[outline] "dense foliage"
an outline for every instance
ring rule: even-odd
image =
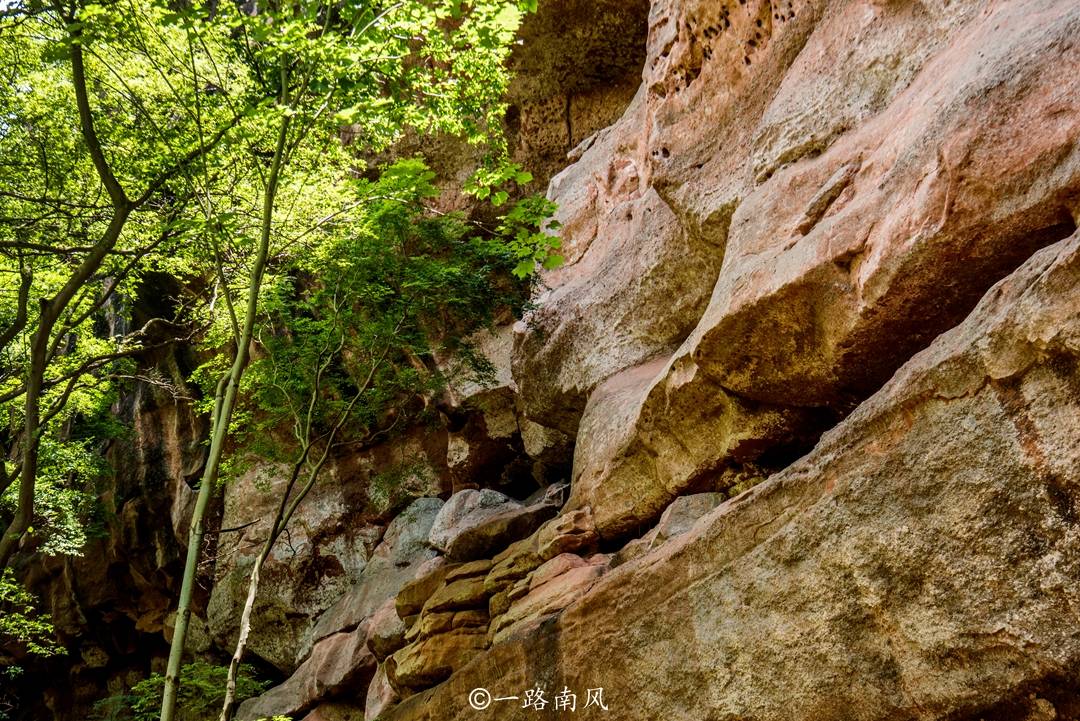
[[[31,564],[42,554],[78,554],[92,531],[98,483],[110,473],[102,455],[110,440],[124,439],[116,402],[134,383],[151,384],[198,397],[212,424],[207,465],[201,481],[165,692],[165,719],[175,692],[207,497],[252,455],[294,463],[295,478],[315,482],[326,458],[349,444],[369,443],[436,406],[447,381],[439,360],[455,353],[481,374],[486,364],[469,349],[467,335],[523,303],[526,277],[537,267],[558,264],[549,202],[533,197],[508,206],[509,188],[529,183],[531,175],[507,162],[501,134],[509,48],[524,12],[535,9],[535,0],[433,0],[179,4],[162,0],[26,0],[5,4],[0,14],[0,296],[0,567]],[[368,168],[363,160],[389,148],[405,132],[449,133],[486,146],[488,161],[466,190],[503,213],[488,227],[436,211],[434,175],[419,158],[403,160],[386,169]],[[45,656],[57,650],[29,595],[5,571],[2,602],[19,608],[0,627],[0,643]],[[161,379],[147,360],[178,345],[197,345],[206,361],[191,378]],[[160,306],[168,310],[132,326],[132,309],[153,279],[169,276],[182,291]],[[227,440],[244,441],[248,456],[227,456]],[[227,684],[235,684],[241,644]],[[295,443],[258,443],[285,435]],[[282,525],[292,515],[282,498]]]
[[[246,412],[235,417],[236,433],[259,458],[273,458],[291,451],[275,439],[273,430],[296,427],[314,396],[312,431],[334,424],[361,385],[367,389],[352,407],[347,435],[354,445],[388,433],[428,407],[449,382],[434,359],[458,356],[469,360],[462,370],[481,377],[488,369],[466,340],[471,333],[494,322],[496,314],[523,305],[525,286],[510,279],[520,260],[502,235],[469,223],[459,215],[442,216],[425,214],[425,202],[437,196],[433,174],[420,160],[407,160],[386,169],[376,182],[358,181],[355,189],[368,211],[364,217],[333,234],[327,234],[289,266],[268,275],[257,330],[259,352],[244,377]]]

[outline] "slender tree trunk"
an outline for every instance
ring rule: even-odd
[[[174,630],[166,672],[160,721],[174,721],[181,665],[189,620],[197,566],[205,531],[203,522],[213,489],[217,484],[224,447],[241,380],[246,368],[258,307],[259,293],[268,258],[274,206],[278,184],[285,154],[291,118],[286,114],[282,119],[265,192],[259,245],[251,271],[246,311],[232,366],[224,381],[223,395],[219,386],[219,400],[212,424],[211,444],[192,516],[187,553]],[[285,85],[283,73],[283,94]]]
[[[15,516],[0,537],[0,571],[6,568],[19,543],[29,528],[33,518],[41,433],[41,405],[45,374],[49,361],[49,352],[56,323],[75,295],[100,267],[107,254],[116,243],[130,213],[130,207],[126,202],[115,210],[113,218],[101,239],[72,275],[62,289],[50,300],[42,301],[36,330],[31,338],[30,362],[27,377],[22,438],[23,450],[18,474],[19,484],[18,507]]]
[[[49,330],[42,328],[33,336],[30,369],[27,382],[24,416],[23,442],[24,446],[21,460],[20,481],[17,513],[0,539],[0,569],[5,568],[19,542],[29,528],[33,515],[40,433],[40,402],[49,336]]]
[[[259,585],[261,570],[272,544],[267,542],[256,560],[250,576],[247,597],[241,614],[239,635],[234,653],[230,661],[226,685],[226,693],[220,718],[221,721],[231,721],[235,713],[236,701],[236,687],[239,670],[246,647],[251,625],[250,620]]]

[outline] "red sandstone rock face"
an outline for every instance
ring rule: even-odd
[[[613,719],[699,719],[1054,717],[1074,716],[1080,640],[1071,621],[1078,598],[1077,475],[1080,434],[1080,241],[1074,233],[1080,209],[1079,5],[1062,0],[917,4],[852,0],[714,2],[655,0],[642,85],[622,120],[583,143],[549,189],[560,205],[566,266],[548,274],[535,309],[516,330],[514,378],[526,416],[534,423],[577,436],[570,501],[564,515],[496,556],[485,580],[492,644],[440,685],[389,711],[389,719],[473,719],[467,693],[480,685],[510,696],[536,686],[602,687],[624,700]],[[734,494],[770,473],[770,480],[692,524],[667,521],[611,558],[543,552],[560,528],[587,517],[589,544],[623,541],[648,531],[677,497],[702,490]],[[536,712],[505,705],[499,718],[533,718]]]
[[[549,275],[539,306],[519,329],[515,369],[526,413],[535,421],[578,433],[571,507],[591,506],[601,535],[617,539],[649,527],[675,496],[696,490],[724,490],[742,475],[774,471],[812,444],[813,437],[882,384],[905,359],[964,317],[987,288],[1038,249],[1072,233],[1080,183],[1080,114],[1075,106],[1078,8],[1068,2],[955,3],[923,12],[900,2],[707,3],[686,1],[654,3],[643,88],[627,114],[551,185],[566,225],[569,265]],[[631,229],[617,212],[650,197],[662,202],[669,221],[661,228]],[[712,251],[711,261],[680,249],[684,238]]]
[[[821,719],[1072,718],[1076,711],[1080,642],[1074,615],[1080,595],[1080,492],[1080,233],[1042,251],[990,291],[968,319],[915,357],[802,460],[702,518],[692,530],[607,574],[556,619],[494,646],[437,688],[401,703],[385,719],[475,719],[467,694],[477,686],[508,696],[539,685],[552,695],[563,688],[604,687],[612,719]],[[537,712],[511,703],[498,708],[501,719],[535,719]]]
[[[955,28],[942,28],[949,41],[882,110],[836,139],[820,156],[779,168],[746,195],[734,213],[723,270],[708,309],[687,349],[706,373],[736,393],[760,401],[788,405],[838,405],[878,387],[892,372],[891,358],[908,355],[961,318],[988,287],[1041,246],[1071,234],[1080,168],[1076,147],[1080,126],[1075,104],[1075,67],[1080,54],[1068,39],[1076,29],[1077,17],[1062,3],[1002,3]],[[817,32],[835,36],[858,11],[870,44],[883,29],[906,27],[906,12],[869,4],[825,19]],[[796,62],[785,85],[799,82],[806,73]],[[805,93],[774,100],[765,117],[781,100],[794,107]]]

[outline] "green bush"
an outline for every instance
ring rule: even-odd
[[[182,666],[178,699],[179,717],[188,721],[217,721],[224,698],[228,667],[199,661]],[[164,684],[164,676],[155,672],[148,678],[134,685],[128,694],[107,698],[95,705],[95,721],[157,721],[160,714],[160,707]],[[259,694],[269,686],[268,682],[256,679],[254,669],[246,665],[241,667],[237,682],[237,700],[241,701]],[[271,721],[290,721],[282,717],[276,717]]]

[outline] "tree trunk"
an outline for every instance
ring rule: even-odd
[[[246,647],[251,625],[251,616],[259,585],[262,566],[273,544],[268,540],[262,551],[255,561],[249,581],[248,592],[241,615],[238,639],[229,667],[226,686],[226,693],[221,714],[220,721],[231,721],[235,713],[236,699],[236,685],[240,667]]]
[[[109,196],[114,212],[108,226],[100,238],[54,297],[41,303],[38,326],[31,339],[30,364],[27,376],[25,410],[18,508],[14,518],[0,537],[0,573],[5,569],[19,543],[31,525],[33,517],[41,432],[41,400],[52,335],[57,321],[76,295],[92,278],[116,244],[134,206],[128,198],[107,163],[94,127],[87,89],[81,42],[73,42],[71,52],[72,80],[80,121],[80,130],[99,177]],[[20,289],[20,298],[30,290],[27,285]],[[72,39],[79,40],[81,31],[74,30]]]
[[[261,283],[268,259],[274,205],[288,137],[291,117],[287,114],[282,118],[264,199],[259,247],[251,270],[246,311],[232,366],[224,381],[224,393],[219,398],[212,423],[211,447],[200,483],[199,494],[193,511],[186,559],[175,625],[166,672],[160,721],[174,721],[181,666],[198,561],[205,532],[203,522],[212,491],[217,484],[224,447],[239,388],[247,363],[258,308]]]

